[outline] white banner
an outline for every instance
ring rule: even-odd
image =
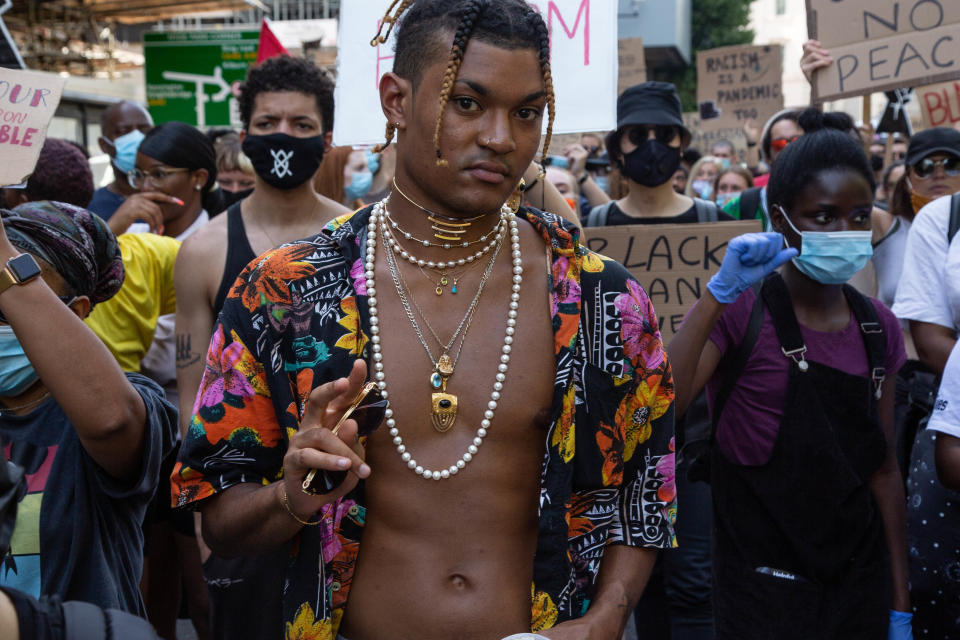
[[[543,14],[551,33],[551,63],[556,99],[555,133],[609,130],[615,128],[618,71],[617,0],[530,0],[530,4]],[[380,105],[378,87],[381,76],[392,70],[395,37],[375,48],[369,45],[391,0],[351,0],[341,4],[338,43],[338,79],[335,97],[336,103],[334,141],[336,145],[358,145],[382,142],[385,122]]]

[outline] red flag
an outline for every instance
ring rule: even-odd
[[[257,57],[257,64],[261,63],[265,60],[269,58],[281,55],[290,55],[270,28],[268,20],[264,19],[261,25]]]

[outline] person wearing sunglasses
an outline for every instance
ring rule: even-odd
[[[947,128],[933,128],[915,134],[911,139],[907,155],[908,175],[902,179],[910,192],[911,210],[916,209],[903,243],[902,262],[893,310],[902,321],[908,322],[920,365],[914,377],[918,386],[926,376],[937,378],[942,375],[960,332],[960,252],[960,195],[960,132]],[[917,608],[918,627],[931,637],[956,638],[956,620],[960,613],[960,589],[957,582],[942,570],[931,570],[954,563],[960,548],[960,507],[955,494],[942,486],[934,471],[939,450],[956,446],[953,434],[935,433],[917,424],[917,434],[911,441],[908,487],[908,522],[911,534],[911,582]],[[910,386],[909,394],[922,397]]]
[[[156,490],[163,458],[172,450],[176,411],[156,384],[139,374],[124,374],[109,350],[81,321],[94,306],[111,298],[120,288],[125,276],[118,241],[101,218],[84,209],[63,203],[45,201],[24,204],[11,211],[1,209],[0,242],[0,328],[0,436],[10,460],[26,470],[28,492],[21,498],[12,543],[13,557],[0,566],[0,585],[18,589],[34,597],[52,595],[145,615],[140,589],[144,537],[141,527],[147,507]]]
[[[681,223],[733,218],[721,215],[714,203],[677,193],[673,186],[674,175],[681,166],[683,150],[690,142],[691,134],[683,123],[679,98],[673,84],[651,81],[630,87],[617,100],[617,129],[608,133],[605,143],[613,165],[617,167],[628,185],[628,192],[623,198],[594,206],[586,217],[585,226],[603,226],[660,223]]]

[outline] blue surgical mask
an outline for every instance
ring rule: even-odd
[[[352,201],[363,197],[369,192],[372,185],[373,175],[370,171],[363,171],[353,173],[352,179],[350,184],[345,186],[345,194],[348,199]]]
[[[138,149],[145,135],[135,128],[134,130],[113,140],[116,155],[113,160],[113,164],[124,173],[130,173],[135,167],[135,162]]]
[[[380,167],[380,159],[379,155],[368,150],[365,153],[368,168],[371,174],[376,174]]]
[[[736,198],[740,196],[740,192],[728,192],[726,193],[718,193],[715,201],[718,207],[723,207],[731,201]]]
[[[608,189],[609,183],[609,176],[595,176],[593,179],[596,185],[603,191],[609,195]]]
[[[699,179],[692,182],[692,189],[697,196],[703,199],[710,199],[713,190],[712,181],[708,180]]]
[[[38,380],[38,376],[20,344],[18,339],[9,325],[0,325],[0,396],[9,397],[14,397],[25,391]]]
[[[731,159],[729,158],[719,158],[720,165],[722,171],[725,171],[730,168],[731,164]]]
[[[804,274],[816,281],[826,285],[837,285],[845,283],[864,267],[873,254],[872,231],[815,232],[799,231],[792,223],[784,210],[780,208],[784,218],[793,230],[801,236],[800,254],[793,259],[794,265]]]

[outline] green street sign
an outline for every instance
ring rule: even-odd
[[[215,126],[241,126],[234,88],[245,80],[248,68],[256,63],[259,35],[259,31],[251,31],[165,32],[148,32],[144,34],[146,93],[149,111],[157,124],[169,121],[180,121],[194,125],[202,129]]]

